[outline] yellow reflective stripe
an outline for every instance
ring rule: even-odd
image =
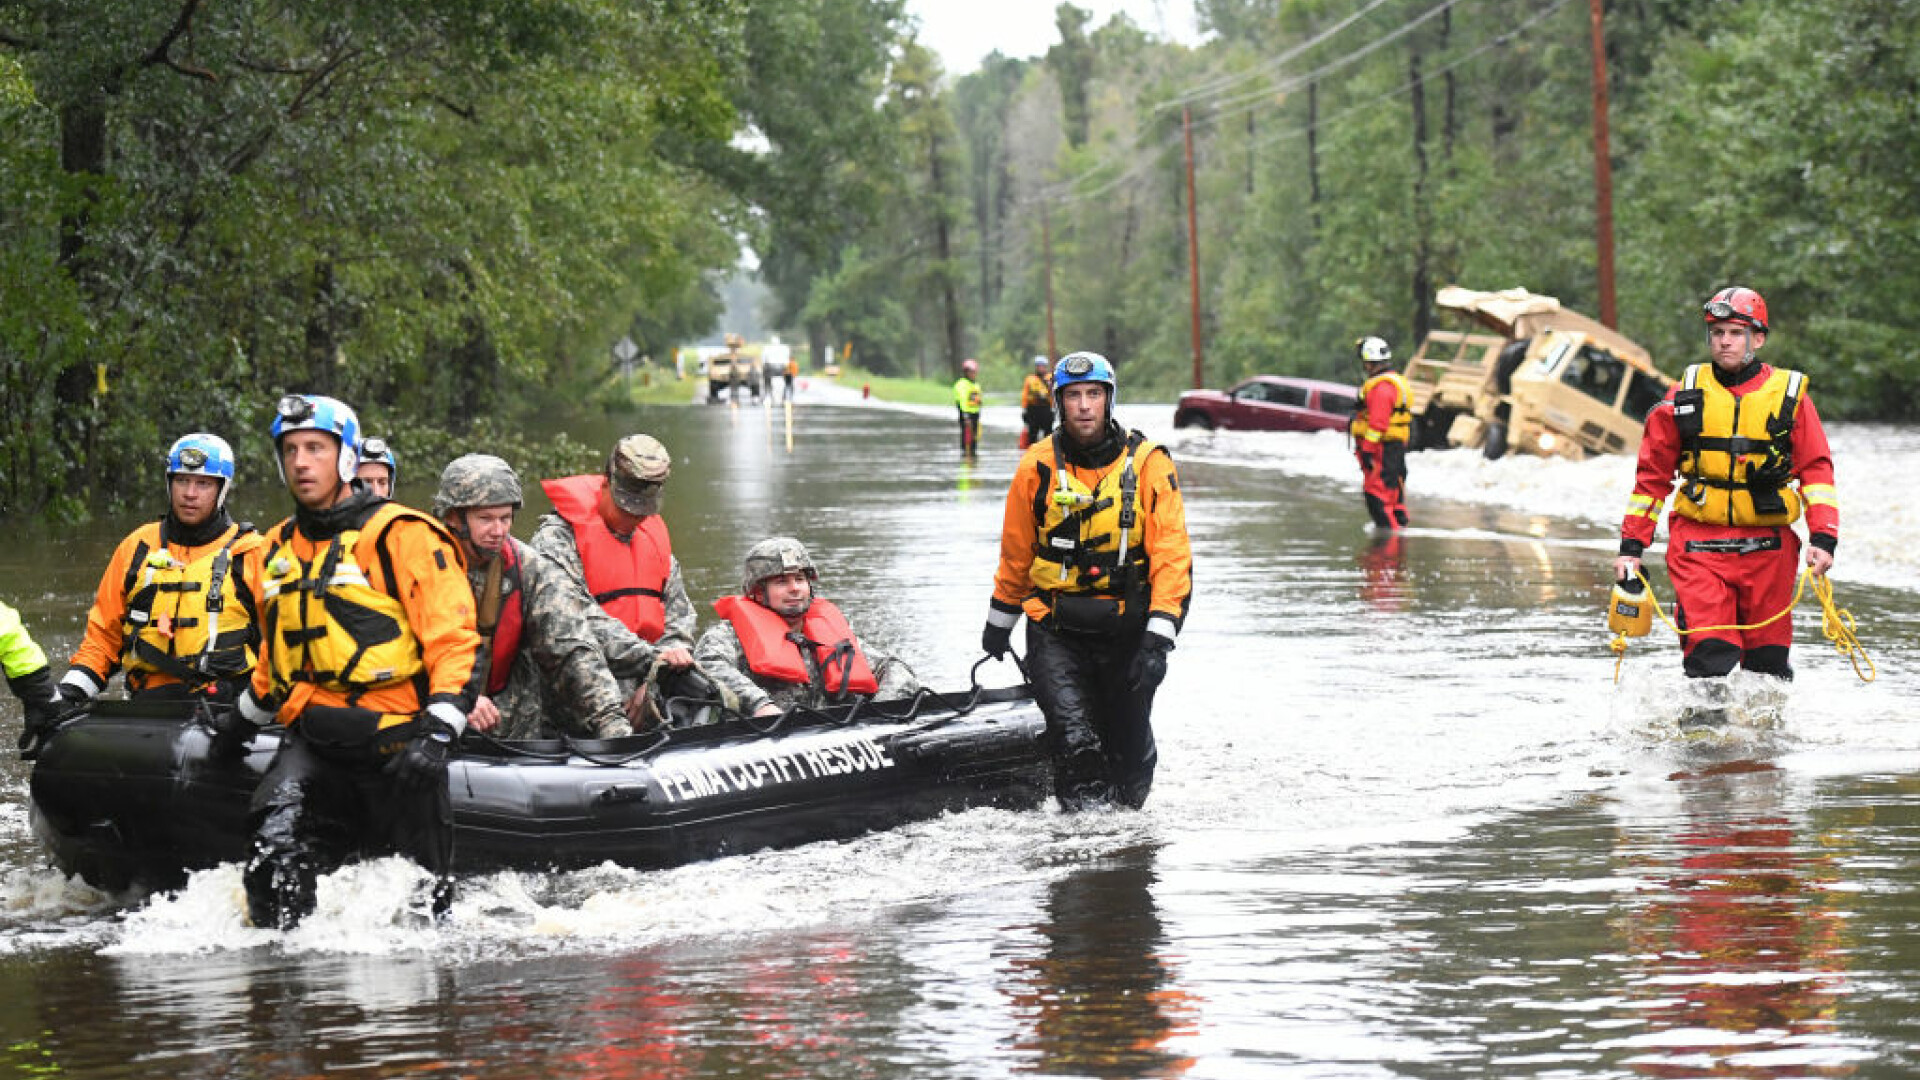
[[[1837,493],[1832,485],[1822,484],[1807,484],[1802,486],[1801,493],[1804,499],[1811,504],[1838,507]]]
[[[1662,504],[1656,502],[1649,496],[1637,493],[1630,496],[1628,507],[1627,516],[1644,516],[1657,519],[1659,515]]]

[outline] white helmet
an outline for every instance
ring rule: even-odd
[[[1365,364],[1391,362],[1391,350],[1385,339],[1377,336],[1366,336],[1356,341],[1356,349],[1360,360]]]

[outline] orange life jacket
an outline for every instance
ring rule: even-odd
[[[517,543],[510,538],[502,549],[502,579],[508,586],[492,636],[487,693],[496,696],[506,687],[524,629],[524,613],[523,609],[524,583]]]
[[[656,514],[641,520],[629,542],[622,542],[607,526],[598,511],[598,498],[606,478],[598,475],[581,475],[540,482],[559,515],[572,526],[589,591],[601,607],[649,643],[656,642],[666,633],[664,592],[671,570],[671,541],[662,517]]]
[[[715,601],[715,610],[733,626],[753,673],[762,677],[802,685],[810,684],[809,673],[798,644],[790,636],[787,621],[776,612],[746,597],[731,596]],[[833,603],[815,598],[804,617],[800,633],[812,648],[827,692],[871,694],[878,692],[878,682],[845,617]]]

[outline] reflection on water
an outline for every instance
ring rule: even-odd
[[[1619,1041],[1635,1071],[1662,1077],[1711,1075],[1754,1076],[1850,1075],[1854,1067],[1845,1053],[1835,1056],[1838,1004],[1849,991],[1843,972],[1850,949],[1835,857],[1784,806],[1778,790],[1786,781],[1776,766],[1752,761],[1735,761],[1672,775],[1681,807],[1674,818],[1651,827],[1624,821],[1617,846],[1618,869],[1641,883],[1614,921],[1634,968],[1627,985],[1628,1006],[1643,1030]]]
[[[1023,1070],[1045,1074],[1108,1077],[1168,1077],[1182,1074],[1194,1064],[1168,1044],[1192,1032],[1203,1003],[1178,985],[1179,974],[1153,902],[1152,849],[1124,853],[1117,865],[1074,872],[1050,885],[1038,931],[1044,940],[1037,955],[1019,956],[1010,965],[1012,977],[1007,991],[1024,1030],[1014,1047],[1033,1056]]]

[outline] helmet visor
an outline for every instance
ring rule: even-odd
[[[1744,315],[1736,310],[1729,302],[1717,299],[1708,301],[1704,306],[1705,313],[1709,318],[1719,320],[1730,319],[1738,317],[1744,319]]]

